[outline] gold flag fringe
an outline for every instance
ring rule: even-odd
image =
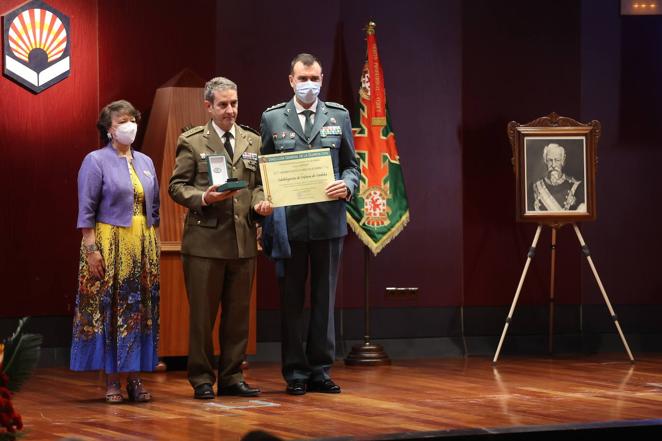
[[[375,256],[392,240],[399,235],[399,234],[410,221],[409,210],[407,210],[393,228],[377,242],[373,242],[369,235],[365,231],[354,219],[349,213],[346,214],[347,218],[347,221],[351,228],[357,236],[370,250],[373,254]]]

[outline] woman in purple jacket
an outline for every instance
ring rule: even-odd
[[[82,232],[78,288],[74,320],[70,368],[75,371],[104,370],[107,379],[106,402],[111,403],[123,402],[120,384],[120,373],[128,373],[126,389],[129,400],[143,402],[152,399],[139,378],[140,371],[153,371],[158,361],[157,351],[159,322],[159,244],[157,228],[159,224],[159,189],[155,168],[150,158],[130,148],[136,135],[140,114],[129,102],[122,100],[110,103],[102,109],[97,124],[104,147],[89,153],[84,159],[78,175],[78,195],[79,205],[77,226]]]

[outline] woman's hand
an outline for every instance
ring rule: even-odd
[[[103,279],[105,273],[105,269],[102,254],[98,251],[94,251],[86,254],[89,271],[91,275],[99,279]]]
[[[82,228],[83,240],[83,249],[85,250],[89,271],[92,276],[100,279],[104,278],[105,270],[103,258],[96,243],[96,234],[94,228]]]

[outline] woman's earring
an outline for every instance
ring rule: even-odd
[[[107,132],[107,135],[108,139],[112,139],[111,133],[109,132]]]

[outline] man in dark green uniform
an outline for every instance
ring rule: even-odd
[[[261,146],[258,133],[247,127],[236,124],[238,109],[237,85],[224,77],[217,77],[206,83],[204,95],[205,105],[211,117],[207,125],[196,127],[182,134],[178,141],[176,161],[169,185],[169,193],[175,201],[189,209],[185,222],[181,251],[190,310],[188,373],[189,380],[194,389],[194,397],[200,399],[213,399],[214,394],[212,386],[217,379],[214,373],[212,332],[219,305],[222,307],[219,341],[222,350],[218,369],[218,395],[256,396],[261,390],[249,386],[244,380],[241,368],[248,340],[249,307],[256,252],[256,217],[271,214],[271,204],[264,200],[257,158]],[[224,155],[228,177],[246,181],[249,187],[238,190],[218,192],[209,175],[208,159],[209,155]]]
[[[311,54],[299,54],[292,60],[289,81],[295,95],[289,102],[270,107],[263,113],[261,122],[262,154],[271,154],[322,148],[330,149],[335,178],[326,188],[326,194],[334,201],[286,207],[283,218],[287,226],[279,232],[288,234],[285,242],[289,247],[290,257],[282,260],[284,270],[279,279],[281,294],[282,347],[282,373],[287,383],[286,392],[300,396],[308,391],[339,393],[341,388],[331,380],[330,370],[335,358],[334,305],[338,271],[344,237],[347,233],[345,203],[358,187],[359,174],[349,114],[341,104],[319,101],[318,96],[323,79],[321,63]],[[305,289],[310,267],[311,303],[310,321],[305,336],[306,344],[304,349],[303,317]],[[283,212],[274,212],[274,218]]]

